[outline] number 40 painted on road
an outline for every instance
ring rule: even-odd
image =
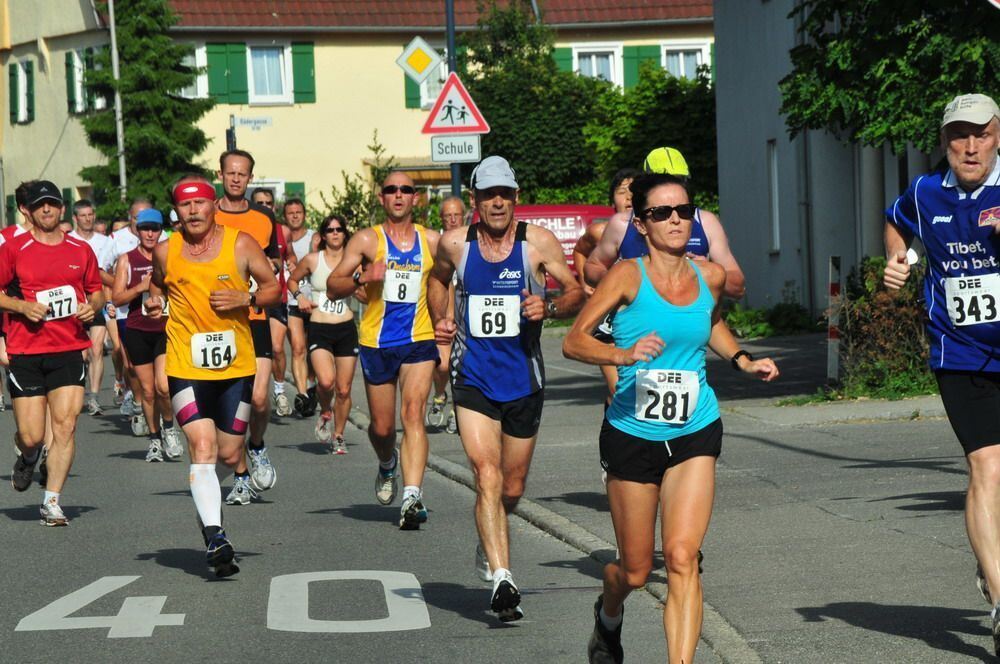
[[[329,571],[283,575],[271,579],[266,626],[271,630],[318,633],[357,633],[414,630],[430,627],[430,620],[419,582],[414,575],[402,571]],[[108,638],[150,637],[157,626],[180,626],[184,624],[185,614],[161,614],[167,596],[127,597],[116,616],[69,617],[105,595],[116,591],[137,580],[141,576],[108,576],[100,579],[51,603],[21,620],[14,631],[42,631],[76,629],[109,628]],[[387,618],[342,621],[314,620],[309,617],[309,583],[316,581],[341,581],[346,580],[373,580],[382,583],[388,614]]]

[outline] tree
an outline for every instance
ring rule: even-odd
[[[387,155],[385,147],[379,142],[377,129],[373,133],[372,143],[367,146],[371,154],[369,161],[370,173],[367,178],[359,174],[349,174],[342,171],[343,189],[333,186],[328,197],[323,191],[319,192],[323,205],[309,208],[309,223],[317,228],[323,219],[330,214],[341,215],[352,230],[368,227],[383,220],[384,214],[378,195],[381,184],[396,165],[394,157]]]
[[[945,104],[958,94],[981,92],[995,96],[1000,90],[1000,12],[984,0],[953,3],[915,2],[886,2],[878,0],[802,0],[790,16],[801,22],[800,29],[806,42],[790,51],[793,69],[779,84],[782,97],[781,111],[792,136],[806,129],[826,129],[847,142],[858,142],[877,147],[888,143],[896,154],[902,154],[908,142],[928,154],[937,146],[940,118]]]
[[[208,139],[195,123],[214,105],[211,99],[187,99],[179,92],[194,82],[198,70],[181,63],[192,51],[192,46],[176,43],[167,32],[177,21],[166,0],[116,0],[116,27],[121,79],[117,82],[112,77],[110,50],[101,50],[95,58],[96,66],[86,71],[85,82],[89,91],[108,100],[107,108],[81,118],[89,143],[107,158],[107,163],[83,168],[79,175],[93,185],[98,204],[97,214],[105,218],[123,215],[127,206],[118,196],[119,185],[116,132],[112,100],[117,87],[122,100],[128,197],[144,196],[160,207],[168,202],[169,187],[179,175],[191,172],[208,173],[193,160],[207,147]]]

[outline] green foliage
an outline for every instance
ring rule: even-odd
[[[175,42],[167,31],[178,22],[165,0],[118,0],[116,7],[117,40],[119,52],[120,81],[113,79],[109,50],[99,50],[95,56],[96,67],[87,71],[85,84],[92,93],[109,100],[105,110],[92,113],[81,119],[90,144],[107,158],[106,163],[83,168],[79,175],[93,185],[98,202],[97,215],[103,218],[123,216],[128,203],[120,201],[116,134],[112,98],[117,87],[121,97],[124,129],[124,147],[129,198],[142,196],[151,200],[155,206],[162,207],[169,201],[169,187],[179,175],[192,172],[205,173],[205,169],[192,161],[208,146],[208,139],[195,123],[214,105],[212,99],[184,99],[178,92],[194,82],[198,70],[181,64],[183,58],[192,52],[192,46]],[[100,8],[106,11],[106,2],[100,2]]]
[[[818,331],[820,322],[814,319],[802,305],[789,301],[764,309],[757,309],[745,307],[737,302],[733,302],[724,313],[726,322],[733,334],[741,338],[754,338],[807,333]]]
[[[791,15],[800,20],[805,43],[791,50],[792,70],[780,83],[783,113],[792,136],[805,129],[827,129],[846,142],[860,142],[875,147],[888,143],[896,154],[902,154],[908,141],[929,154],[938,144],[938,127],[944,105],[955,95],[978,91],[995,97],[1000,91],[1000,13],[986,1],[947,3],[909,2],[886,2],[879,0],[802,0]]]
[[[324,217],[330,214],[337,214],[345,219],[352,230],[367,227],[379,223],[383,220],[383,209],[378,197],[381,184],[396,165],[394,157],[386,155],[386,149],[379,141],[376,129],[373,133],[372,143],[367,146],[371,154],[368,162],[370,166],[369,177],[365,177],[360,174],[348,174],[342,170],[343,185],[339,189],[335,184],[328,195],[322,191],[318,192],[323,205],[309,207],[307,215],[309,226],[318,227]]]
[[[637,85],[621,93],[616,87],[598,98],[591,118],[584,129],[587,142],[594,152],[596,171],[602,180],[609,180],[618,169],[625,167],[640,168],[646,155],[655,147],[671,146],[680,150],[688,163],[694,189],[718,196],[714,90],[703,67],[695,80],[674,77],[664,69],[651,62],[641,64]]]
[[[733,334],[741,338],[752,338],[772,336],[775,332],[767,320],[767,312],[763,309],[756,309],[745,307],[738,303],[734,303],[725,315],[726,322]]]
[[[920,299],[924,269],[916,266],[906,285],[899,292],[890,292],[882,286],[885,258],[866,258],[860,268],[850,274],[840,317],[842,362],[842,395],[851,398],[862,396],[882,398],[897,398],[937,392],[936,382],[928,366],[928,347],[924,327],[925,311]]]
[[[521,199],[521,203],[540,204],[582,204],[609,205],[608,194],[608,184],[599,180],[593,180],[582,184],[558,188],[541,187],[533,191],[525,192]]]

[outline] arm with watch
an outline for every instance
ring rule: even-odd
[[[779,371],[774,361],[769,358],[755,359],[748,351],[741,349],[721,314],[717,306],[713,314],[713,323],[708,345],[719,357],[729,360],[734,370],[754,374],[765,382],[769,382],[778,377]]]

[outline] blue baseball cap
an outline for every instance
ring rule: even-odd
[[[156,209],[151,208],[142,210],[137,214],[136,221],[136,227],[138,228],[144,226],[156,226],[162,228],[163,224],[163,217],[160,211]]]

